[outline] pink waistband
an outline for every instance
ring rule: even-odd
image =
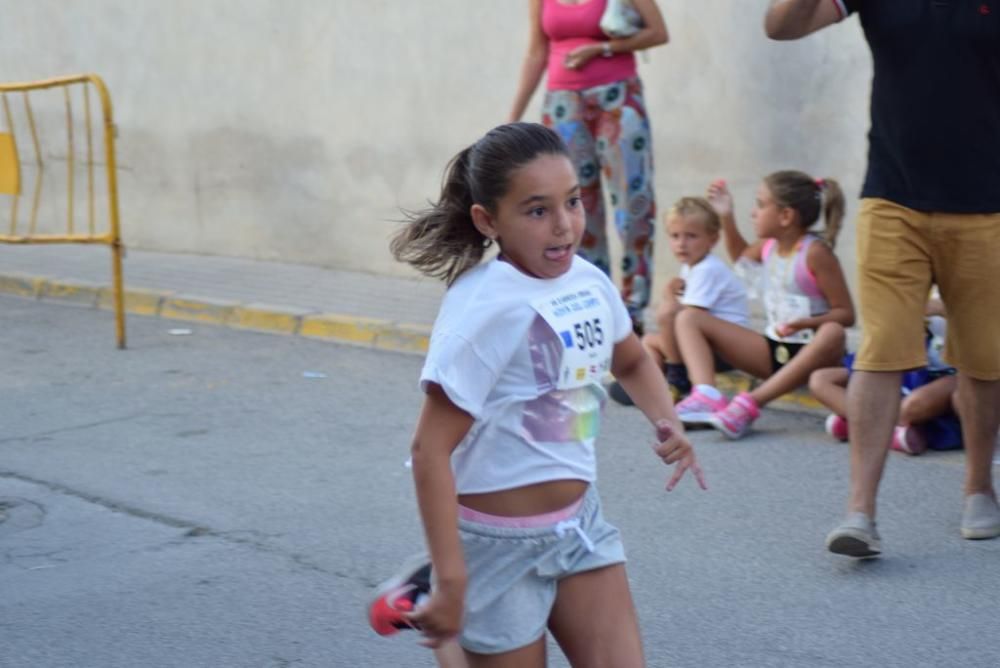
[[[522,517],[515,517],[501,516],[484,513],[459,505],[459,517],[464,520],[495,527],[516,528],[535,528],[552,526],[573,516],[583,504],[585,494],[570,505],[562,509],[538,515]]]

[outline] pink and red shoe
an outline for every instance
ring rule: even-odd
[[[710,424],[729,438],[735,440],[743,437],[749,430],[754,421],[760,416],[760,410],[756,402],[749,393],[741,392],[734,397],[723,409],[717,411],[711,416]]]
[[[825,433],[840,441],[845,442],[849,440],[848,423],[845,417],[835,414],[831,414],[826,418],[825,425]]]
[[[712,425],[712,415],[726,406],[726,398],[712,399],[704,394],[695,387],[688,396],[677,404],[675,408],[678,417],[684,425]]]

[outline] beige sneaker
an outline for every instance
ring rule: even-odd
[[[880,537],[875,527],[875,522],[862,512],[850,512],[844,521],[827,536],[826,543],[827,548],[830,552],[857,558],[872,558],[881,555]]]
[[[961,525],[961,535],[967,539],[988,539],[1000,536],[1000,507],[993,495],[982,493],[978,493],[966,496]]]

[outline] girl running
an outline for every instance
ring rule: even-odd
[[[546,630],[552,633],[573,665],[643,666],[644,662],[637,620],[624,568],[625,555],[618,530],[604,520],[597,491],[594,446],[606,397],[600,380],[610,368],[655,428],[655,453],[667,464],[676,464],[666,488],[671,490],[689,469],[704,488],[703,475],[672,406],[663,375],[643,349],[621,297],[603,272],[576,255],[585,226],[578,179],[564,144],[556,133],[539,124],[513,123],[495,128],[451,161],[438,203],[415,215],[391,243],[395,257],[450,284],[433,330],[420,385],[426,396],[412,445],[412,469],[434,575],[429,600],[404,618],[426,636],[426,644],[435,648],[457,636],[470,666],[545,666]],[[480,264],[488,246],[498,245],[498,257]]]

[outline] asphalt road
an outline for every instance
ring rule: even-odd
[[[129,316],[129,351],[114,350],[110,313],[0,296],[0,506],[7,518],[0,525],[0,667],[129,667],[431,666],[431,657],[411,632],[386,640],[368,630],[362,609],[370,589],[422,543],[409,474],[403,465],[420,398],[416,385],[420,358],[314,341]],[[1000,666],[1000,541],[970,542],[959,539],[962,454],[892,455],[881,498],[880,523],[886,557],[858,563],[825,553],[823,535],[839,520],[846,492],[847,448],[823,436],[817,416],[768,411],[754,436],[733,444],[708,431],[693,434],[711,489],[702,493],[689,479],[669,495],[662,490],[668,472],[648,450],[649,428],[634,409],[609,406],[600,446],[600,484],[607,517],[623,530],[649,666],[715,667]],[[567,665],[554,648],[551,666]],[[191,335],[171,335],[171,328],[192,329]]]

